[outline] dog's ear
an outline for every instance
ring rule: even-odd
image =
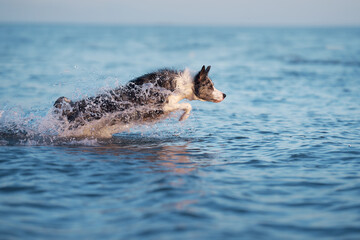
[[[208,66],[205,71],[205,72],[207,76],[210,70],[211,66]]]
[[[196,76],[195,78],[199,81],[201,81],[205,79],[206,79],[207,74],[206,70],[207,71],[205,68],[205,65],[203,65],[200,71]]]
[[[201,71],[200,70],[200,75],[206,74],[205,73],[206,69],[205,71],[205,65],[203,65]]]

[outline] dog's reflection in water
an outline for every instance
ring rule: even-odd
[[[157,139],[144,139],[139,141],[142,141],[137,144],[138,137],[135,139],[116,139],[116,144],[109,144],[92,147],[91,148],[87,147],[74,148],[72,147],[67,150],[76,155],[79,150],[83,153],[85,152],[90,154],[91,159],[87,159],[93,161],[95,156],[99,154],[102,161],[119,161],[126,160],[127,162],[131,159],[135,164],[133,165],[142,169],[145,167],[149,169],[148,173],[154,172],[172,172],[180,174],[185,174],[193,171],[197,168],[197,164],[191,160],[191,154],[187,149],[188,144],[185,143],[181,145],[164,145],[163,141],[159,143]],[[141,163],[145,160],[154,164]]]
[[[190,172],[196,169],[196,164],[190,160],[189,153],[187,150],[186,145],[182,145],[178,146],[163,146],[155,155],[151,156],[149,156],[149,160],[154,161],[162,167],[163,167],[167,168],[160,171],[170,171],[181,174],[185,174]]]

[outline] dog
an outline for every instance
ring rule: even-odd
[[[158,121],[165,118],[171,113],[177,111],[183,111],[179,121],[184,121],[189,117],[192,107],[189,103],[179,103],[182,99],[208,101],[217,103],[223,101],[227,95],[214,88],[213,82],[208,76],[211,66],[202,66],[201,70],[194,76],[191,75],[189,70],[180,71],[168,69],[162,69],[139,77],[116,89],[107,91],[97,96],[84,99],[74,102],[65,97],[61,97],[56,100],[52,112],[60,123],[59,128],[60,135],[65,137],[72,136],[76,137],[83,136],[109,138],[115,133],[126,130],[136,124],[143,124]]]

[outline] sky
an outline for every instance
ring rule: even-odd
[[[0,0],[0,22],[39,22],[62,23],[87,23],[110,24],[160,24],[169,25],[173,24],[180,25],[227,25],[256,26],[339,26],[343,25],[360,26],[360,0],[218,0],[214,1],[206,0],[99,0]]]

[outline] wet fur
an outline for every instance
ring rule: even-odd
[[[84,99],[74,102],[64,97],[60,97],[54,104],[53,114],[62,122],[61,131],[65,133],[64,135],[87,136],[104,136],[108,137],[117,131],[121,131],[125,127],[129,127],[133,124],[151,122],[157,121],[168,116],[169,113],[180,110],[184,111],[180,119],[181,121],[187,119],[191,110],[191,105],[188,103],[178,103],[181,99],[210,101],[217,102],[222,101],[225,95],[215,89],[211,80],[208,76],[210,65],[206,70],[204,66],[193,78],[190,74],[188,70],[183,71],[179,71],[168,69],[164,69],[141,76],[129,82],[125,85],[96,96]],[[214,91],[219,92],[218,99],[214,99]],[[221,93],[222,99],[219,98]]]

